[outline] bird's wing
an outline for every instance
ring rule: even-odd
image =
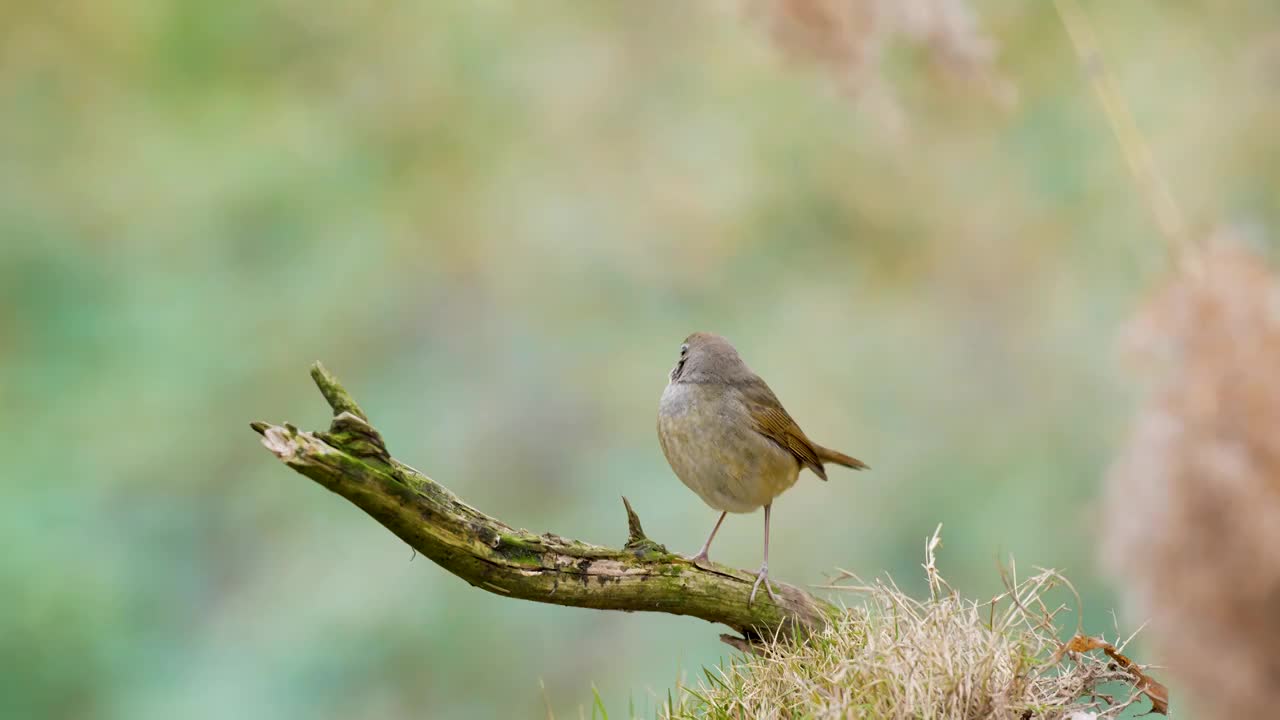
[[[791,453],[803,467],[809,467],[820,479],[827,480],[826,474],[818,453],[813,444],[783,407],[777,397],[762,379],[756,377],[740,386],[744,401],[754,424],[754,429]]]

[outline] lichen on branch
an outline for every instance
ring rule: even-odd
[[[289,467],[351,502],[427,558],[476,587],[509,597],[568,606],[610,610],[659,612],[696,617],[730,627],[742,637],[724,637],[738,648],[765,638],[823,629],[836,610],[833,606],[793,586],[774,582],[779,599],[760,598],[748,603],[755,574],[717,564],[700,568],[645,536],[638,516],[625,499],[629,530],[627,543],[621,548],[605,547],[546,533],[540,535],[512,527],[473,508],[426,475],[393,458],[366,414],[332,374],[317,362],[310,373],[335,414],[328,431],[307,432],[288,424],[251,423],[265,447]]]

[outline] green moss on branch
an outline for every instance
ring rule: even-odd
[[[317,363],[312,369],[312,376],[335,416],[328,431],[304,432],[288,424],[250,423],[261,436],[263,445],[291,468],[350,501],[426,557],[476,587],[510,597],[568,606],[627,611],[650,611],[692,616],[731,627],[748,642],[771,637],[781,627],[785,633],[821,629],[835,608],[793,586],[774,582],[779,601],[763,597],[748,605],[754,573],[721,566],[698,567],[645,536],[636,513],[624,498],[630,531],[627,544],[618,549],[513,528],[474,509],[427,476],[391,457],[379,432],[368,421],[367,416],[336,378]]]

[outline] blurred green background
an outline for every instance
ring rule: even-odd
[[[927,40],[888,37],[874,75],[879,102],[839,90],[841,69],[786,60],[762,28],[723,3],[348,3],[75,0],[0,5],[0,504],[0,716],[19,718],[461,718],[577,716],[597,688],[611,712],[649,715],[678,679],[727,655],[714,627],[696,620],[539,606],[482,593],[433,566],[351,506],[283,467],[258,444],[250,419],[323,427],[328,411],[306,374],[321,358],[362,402],[396,454],[509,524],[611,544],[625,540],[624,493],[656,540],[694,552],[716,516],[670,474],[653,432],[657,401],[682,338],[700,328],[728,335],[814,438],[868,460],[873,472],[802,480],[774,509],[772,574],[787,583],[821,583],[837,566],[920,589],[923,539],[943,522],[942,568],[957,588],[978,598],[998,590],[997,558],[1064,569],[1085,596],[1087,631],[1113,633],[1114,585],[1098,573],[1097,488],[1128,421],[1134,395],[1115,350],[1125,317],[1163,265],[1161,246],[1050,3],[978,2],[973,11],[999,52],[993,70],[1016,92],[1001,102],[951,74]],[[1177,196],[1198,229],[1229,221],[1264,228],[1280,225],[1280,4],[1088,5],[1113,69]],[[716,559],[752,569],[759,563],[761,516],[731,517],[716,543]]]

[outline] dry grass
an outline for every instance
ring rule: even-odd
[[[1221,234],[1205,251],[1183,260],[1181,269],[1155,293],[1134,324],[1129,340],[1149,390],[1127,448],[1109,476],[1106,560],[1142,616],[1151,618],[1151,634],[1174,676],[1183,681],[1202,717],[1275,717],[1273,694],[1280,685],[1280,468],[1280,285],[1263,257]]]
[[[959,597],[937,572],[933,555],[939,539],[937,533],[927,542],[925,566],[931,589],[929,598],[913,599],[889,579],[865,585],[848,573],[834,586],[854,594],[862,601],[846,610],[825,632],[800,645],[775,643],[758,654],[736,658],[719,668],[706,670],[697,687],[683,689],[679,703],[667,706],[667,718],[934,718],[938,719],[1112,717],[1138,699],[1127,673],[1104,656],[1069,652],[1061,642],[1078,622],[1067,605],[1049,601],[1054,595],[1076,598],[1068,583],[1054,571],[1045,570],[1018,582],[1011,571],[1006,577],[1007,592],[985,603]],[[1102,695],[1103,684],[1123,682],[1121,698]]]

